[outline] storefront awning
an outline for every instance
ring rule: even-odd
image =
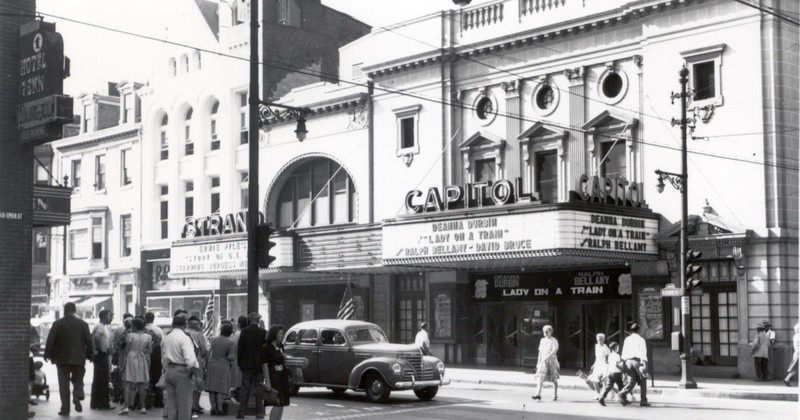
[[[92,308],[101,303],[112,298],[112,295],[102,295],[100,296],[93,296],[89,297],[84,300],[78,301],[75,303],[77,307]]]

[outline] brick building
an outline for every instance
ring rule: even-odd
[[[0,393],[5,396],[0,403],[0,411],[4,417],[15,420],[27,418],[28,349],[30,340],[31,276],[32,201],[33,197],[33,148],[22,144],[17,132],[16,107],[19,101],[20,27],[33,20],[32,14],[36,6],[35,0],[11,0],[4,4],[30,12],[7,10],[0,17],[0,71],[5,76],[0,79],[0,139],[0,230],[0,287],[4,291],[0,295],[0,308],[3,308],[4,321],[0,329],[0,369],[3,373],[0,379]]]

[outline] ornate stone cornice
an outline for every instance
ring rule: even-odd
[[[506,98],[511,98],[518,97],[522,88],[523,78],[518,80],[514,80],[506,81],[501,83],[501,87],[506,94]]]
[[[566,77],[571,85],[578,85],[584,83],[584,69],[581,65],[580,67],[564,69],[564,73],[565,77]]]

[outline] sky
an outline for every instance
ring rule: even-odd
[[[162,43],[117,33],[91,26],[86,23],[113,28],[161,39],[169,39],[168,27],[179,24],[182,16],[178,9],[181,4],[187,4],[186,0],[37,0],[37,10],[45,16],[45,21],[56,22],[56,29],[64,38],[66,55],[71,59],[71,76],[65,80],[64,92],[74,97],[87,92],[99,92],[108,81],[132,80],[146,83],[157,66],[155,61]],[[442,10],[456,7],[451,0],[322,0],[323,4],[348,14],[375,27],[385,26]],[[490,0],[473,0],[474,5]],[[69,20],[84,22],[77,23]]]

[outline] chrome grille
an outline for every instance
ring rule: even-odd
[[[435,372],[431,369],[424,369],[421,353],[408,352],[401,355],[400,358],[408,362],[414,369],[413,376],[416,381],[426,380],[431,380],[435,379]],[[404,372],[403,379],[407,381],[412,379],[412,372]]]

